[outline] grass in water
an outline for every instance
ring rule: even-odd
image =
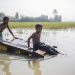
[[[48,29],[63,29],[74,28],[75,26],[75,22],[10,22],[9,24],[10,28],[34,28],[36,24],[42,24],[43,26],[43,28]]]

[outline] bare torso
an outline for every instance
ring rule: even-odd
[[[32,39],[33,43],[33,45],[40,42],[41,33],[40,35],[40,33],[36,33],[36,31],[33,35]]]
[[[0,23],[0,32],[4,32],[2,31],[8,26],[2,23],[1,25]]]

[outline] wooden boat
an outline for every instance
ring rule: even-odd
[[[43,53],[44,52],[41,52],[42,54],[39,53],[39,51],[33,52],[35,51],[29,50],[28,49],[26,45],[27,45],[27,42],[24,41],[19,39],[15,39],[11,41],[4,41],[0,42],[0,52],[4,53],[8,53],[13,54],[26,56],[36,58],[40,58],[38,57],[43,58],[44,58]]]

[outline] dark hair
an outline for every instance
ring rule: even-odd
[[[41,27],[43,27],[42,24],[36,24],[35,26],[36,28]]]
[[[3,22],[5,20],[9,20],[9,17],[5,16],[4,18],[3,16]]]

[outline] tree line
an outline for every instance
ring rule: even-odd
[[[16,12],[14,17],[10,16],[8,16],[10,19],[10,21],[17,22],[61,22],[62,21],[62,17],[61,16],[57,14],[57,10],[54,10],[54,17],[52,18],[48,18],[48,16],[47,15],[43,15],[36,17],[32,17],[21,15],[20,16],[18,12]],[[2,19],[5,15],[6,17],[5,13],[1,12],[0,13],[0,21],[2,21]]]

